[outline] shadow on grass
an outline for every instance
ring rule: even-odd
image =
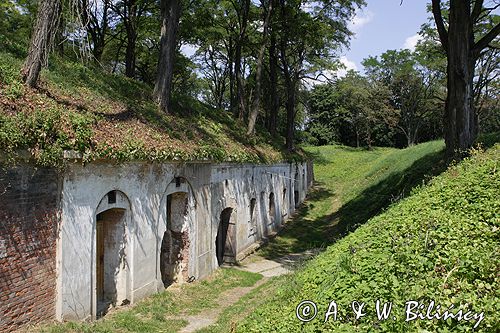
[[[326,216],[314,221],[307,218],[311,209],[317,203],[327,199],[333,197],[333,193],[320,182],[315,182],[314,186],[307,198],[307,205],[303,203],[293,217],[278,234],[278,238],[271,239],[260,251],[263,256],[270,259],[281,257],[290,253],[295,253],[304,251],[313,248],[321,248],[326,246],[325,232],[328,230],[330,222]]]
[[[306,202],[294,217],[279,234],[279,237],[273,239],[261,249],[261,255],[269,259],[273,259],[287,254],[300,252],[314,248],[323,248],[333,243],[366,222],[372,217],[378,214],[390,205],[409,195],[412,189],[426,182],[431,178],[445,171],[447,167],[444,156],[444,151],[429,154],[417,160],[408,168],[401,172],[393,173],[378,183],[366,189],[353,199],[344,204],[333,214],[322,216],[314,220],[308,219],[308,214],[311,207],[323,200],[333,197],[333,193],[318,183],[308,197]]]
[[[320,153],[319,149],[315,151],[307,150],[305,150],[305,154],[309,160],[313,160],[314,162],[314,164],[321,165],[326,165],[330,163],[331,163],[328,159],[324,157],[324,155]]]
[[[339,223],[330,226],[328,233],[329,240],[332,242],[344,236],[366,222],[371,218],[377,215],[390,205],[408,196],[415,187],[426,183],[433,177],[438,175],[446,170],[447,166],[443,149],[442,151],[429,154],[417,160],[408,168],[401,172],[391,174],[386,178],[375,185],[368,188],[361,193],[355,198],[343,205],[338,211],[339,219]]]

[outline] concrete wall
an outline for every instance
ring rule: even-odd
[[[179,242],[186,247],[177,254],[180,258],[176,282],[204,278],[218,267],[215,242],[219,226],[221,211],[232,207],[230,236],[236,259],[240,259],[268,235],[278,230],[295,209],[294,192],[298,191],[299,203],[303,200],[312,181],[307,164],[249,165],[199,163],[181,164],[161,164],[129,163],[114,165],[107,163],[93,163],[87,166],[73,165],[64,178],[61,203],[62,217],[58,256],[59,275],[58,280],[57,319],[83,319],[95,317],[96,313],[95,285],[96,231],[96,214],[104,210],[101,203],[109,191],[118,191],[126,197],[121,203],[109,204],[105,208],[125,208],[130,216],[126,228],[126,260],[128,264],[128,300],[132,302],[164,289],[160,267],[160,255],[163,237],[167,228],[167,199],[170,194],[182,192],[187,199],[185,210],[173,207],[176,213],[170,214],[171,224],[170,228],[186,239]],[[270,216],[269,195],[274,193],[274,216]],[[252,198],[255,203],[251,214]]]
[[[108,245],[105,260],[115,270],[106,272],[106,285],[113,285],[117,306],[124,298],[131,303],[165,288],[161,268],[169,273],[173,282],[184,282],[205,277],[218,268],[216,240],[222,211],[230,212],[226,246],[231,252],[224,252],[224,259],[240,260],[261,241],[279,229],[295,209],[295,191],[301,203],[312,181],[312,165],[304,164],[253,165],[196,163],[183,164],[179,163],[154,164],[141,162],[114,164],[107,162],[95,162],[87,165],[72,164],[62,175],[51,169],[38,168],[27,164],[0,169],[0,331],[10,331],[24,324],[54,318],[62,320],[95,318],[98,314],[97,303],[97,214],[120,210],[119,225],[108,230],[117,230],[115,235],[105,235],[108,244],[111,240],[118,245],[110,250]],[[162,243],[174,249],[162,256]],[[119,250],[121,256],[115,260],[108,255]]]

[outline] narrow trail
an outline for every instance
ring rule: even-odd
[[[226,291],[219,296],[217,303],[220,305],[216,308],[206,310],[198,314],[184,317],[181,318],[188,321],[188,325],[181,329],[179,333],[190,333],[215,324],[223,311],[237,302],[245,295],[267,282],[270,278],[288,273],[301,264],[305,260],[310,258],[318,253],[318,250],[314,249],[299,253],[293,253],[274,260],[266,259],[257,255],[253,255],[248,258],[237,268],[246,271],[260,274],[264,277],[250,287],[237,287]],[[170,317],[166,319],[179,319],[179,317]]]

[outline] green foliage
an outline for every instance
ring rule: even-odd
[[[6,116],[0,113],[0,149],[7,153],[8,157],[13,158],[24,149],[28,149],[39,165],[47,166],[62,166],[62,158],[64,150],[77,150],[82,152],[92,146],[92,131],[89,126],[96,120],[91,115],[64,113],[61,109],[55,108],[51,108],[42,111],[37,110],[29,114],[23,113],[19,113],[14,116]]]
[[[252,138],[246,137],[244,127],[226,113],[209,107],[192,98],[178,98],[174,102],[182,114],[167,115],[159,111],[151,98],[151,88],[143,83],[117,75],[106,74],[100,69],[77,62],[64,61],[55,56],[51,60],[49,69],[43,71],[41,88],[37,90],[26,89],[20,79],[21,60],[7,53],[0,53],[0,149],[7,153],[8,158],[15,158],[21,150],[29,150],[36,163],[61,167],[65,164],[62,151],[71,150],[81,153],[84,162],[102,158],[120,161],[140,160],[161,161],[191,161],[196,160],[243,163],[272,163],[294,158],[304,159],[298,154],[287,155],[280,153],[281,143],[266,136],[258,135]]]
[[[398,113],[389,104],[390,91],[382,84],[372,83],[365,77],[354,71],[349,71],[346,76],[330,84],[320,85],[313,88],[309,95],[309,122],[307,126],[307,131],[314,141],[308,141],[317,145],[332,144],[337,143],[355,146],[368,145],[366,146],[376,145],[383,146],[391,143],[381,138],[381,133],[391,133],[392,129],[397,121]]]
[[[475,331],[482,332],[494,332],[500,324],[497,314],[500,303],[498,296],[500,281],[497,274],[500,264],[498,237],[500,202],[498,201],[500,144],[486,152],[474,151],[472,156],[431,181],[430,185],[415,189],[410,197],[396,204],[329,248],[310,263],[279,289],[275,297],[258,309],[238,327],[238,332],[315,332],[319,331],[348,332],[441,332],[470,331],[476,321],[436,320],[420,320],[405,322],[404,305],[406,301],[415,300],[428,304],[432,299],[441,306],[441,312],[453,305],[458,309],[469,309],[475,312],[484,311],[484,319]],[[295,307],[304,299],[315,300],[321,315],[309,323],[300,323],[295,316]],[[378,298],[383,302],[393,302],[395,320],[377,321],[375,313],[375,302]],[[339,303],[341,320],[324,322],[324,315],[331,300]],[[367,303],[366,316],[358,320],[353,319],[350,305],[353,300]]]
[[[39,1],[29,0],[0,0],[0,49],[4,51],[7,50],[19,56],[25,56],[25,48],[29,40],[32,21],[32,14],[36,11],[37,3]]]
[[[387,148],[375,148],[371,150],[341,146],[309,147],[305,149],[315,161],[314,169],[317,186],[308,194],[308,199],[292,221],[288,223],[279,236],[268,243],[259,253],[268,258],[276,258],[287,254],[305,251],[311,248],[322,248],[332,243],[347,232],[366,222],[369,218],[375,216],[392,203],[401,199],[408,195],[413,187],[420,185],[433,175],[439,174],[444,168],[443,157],[443,142],[436,141],[414,146],[403,150]]]
[[[5,61],[0,62],[0,92],[6,97],[10,100],[14,100],[20,97],[24,94],[24,87],[21,81],[19,70],[20,63],[19,60],[7,54]]]

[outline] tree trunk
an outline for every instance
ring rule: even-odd
[[[286,121],[286,149],[291,153],[294,149],[294,136],[295,114],[295,107],[296,85],[296,81],[292,77],[287,59],[286,48],[286,40],[282,39],[280,47],[281,59],[283,71],[285,82],[285,86],[287,98],[285,105],[286,112],[287,116]]]
[[[32,35],[28,55],[25,61],[22,71],[23,80],[29,87],[35,87],[39,78],[42,66],[46,65],[51,47],[52,47],[54,38],[57,31],[61,9],[61,0],[42,0],[39,6],[36,23]]]
[[[243,94],[242,74],[241,71],[241,44],[239,41],[236,45],[235,56],[235,70],[236,92],[236,100],[237,106],[235,109],[235,118],[242,120],[243,118],[245,103],[244,105]]]
[[[483,0],[475,0],[472,12],[471,7],[472,1],[456,0],[450,0],[449,21],[449,27],[447,32],[441,11],[441,0],[432,0],[432,10],[441,43],[447,54],[447,97],[445,105],[444,128],[447,155],[451,157],[462,154],[471,147],[477,137],[478,127],[477,115],[474,109],[474,96],[473,83],[475,63],[481,53],[500,32],[500,23],[497,24],[479,40],[475,42],[473,26],[477,23],[484,10]]]
[[[133,33],[129,33],[127,37],[126,55],[125,64],[126,69],[125,74],[126,76],[130,78],[134,78],[135,77],[136,49],[136,36],[133,35]]]
[[[234,51],[233,43],[233,39],[230,35],[229,37],[228,46],[228,55],[229,77],[229,90],[230,94],[229,99],[229,107],[230,111],[234,116],[236,119],[237,115],[237,109],[235,100],[234,87],[234,59],[233,55]]]
[[[248,19],[250,0],[240,0],[243,2],[241,10],[239,17],[240,23],[238,39],[236,44],[235,57],[235,64],[236,86],[237,101],[238,105],[237,112],[237,118],[242,121],[246,112],[246,106],[244,92],[244,88],[243,75],[241,66],[242,58],[242,48],[244,40],[246,37],[246,31]]]
[[[450,10],[450,22],[448,34],[448,54],[447,77],[447,85],[448,91],[445,110],[444,123],[444,134],[447,152],[449,156],[463,153],[473,145],[477,135],[477,119],[473,105],[473,83],[475,60],[471,50],[474,40],[472,25],[470,14],[470,1],[452,0]]]
[[[259,52],[256,68],[256,83],[253,101],[251,111],[250,109],[248,124],[247,135],[251,135],[255,134],[255,126],[257,117],[259,112],[262,80],[262,70],[265,50],[267,42],[268,28],[271,15],[273,7],[273,2],[274,1],[270,0],[267,10],[267,13],[264,20],[263,29],[263,40]],[[262,3],[262,7],[265,8],[263,0]]]
[[[96,34],[93,47],[93,54],[94,60],[98,63],[101,61],[104,50],[106,43],[106,38],[108,27],[108,18],[109,4],[109,0],[103,0],[103,11],[101,21],[101,28],[97,22],[96,30]]]
[[[136,51],[137,29],[137,4],[135,0],[130,0],[126,6],[126,16],[124,24],[126,28],[127,38],[126,52],[125,65],[126,69],[125,74],[128,77],[133,78],[135,77]]]
[[[168,113],[170,104],[171,92],[173,77],[173,65],[176,47],[176,41],[181,9],[180,0],[162,0],[161,4],[162,16],[160,55],[158,65],[158,71],[154,94],[157,102],[161,110]]]
[[[276,52],[276,36],[274,31],[271,31],[270,42],[269,55],[270,77],[270,90],[271,106],[269,112],[269,125],[268,129],[270,133],[273,137],[277,135],[277,119],[279,108],[279,99],[277,87],[277,78],[278,58]]]

